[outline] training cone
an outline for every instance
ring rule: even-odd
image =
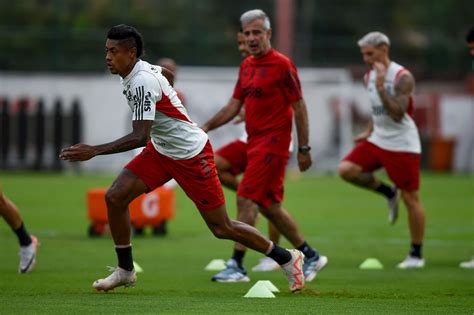
[[[378,270],[383,269],[383,266],[381,262],[376,258],[368,258],[364,260],[359,267],[361,269],[374,270]]]
[[[266,286],[271,292],[280,292],[280,290],[269,280],[260,280],[255,284],[262,284]]]
[[[205,270],[215,271],[219,271],[225,269],[226,265],[225,266],[225,261],[222,259],[213,259],[205,268]]]
[[[246,298],[275,298],[275,296],[270,290],[267,286],[266,284],[262,283],[262,281],[258,281],[255,285],[252,286],[249,290],[244,296]]]
[[[140,273],[144,272],[143,268],[134,261],[133,264],[134,268],[136,273]]]

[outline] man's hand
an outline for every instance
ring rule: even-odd
[[[310,168],[310,167],[312,164],[311,156],[309,152],[305,153],[298,152],[297,158],[300,171],[303,172]]]
[[[60,154],[59,157],[63,160],[67,160],[72,162],[79,161],[85,161],[90,159],[97,155],[97,153],[96,149],[92,146],[85,144],[77,144],[67,148],[63,149]]]
[[[385,65],[379,62],[375,62],[373,66],[376,72],[376,87],[378,91],[384,90],[384,83],[387,72]]]

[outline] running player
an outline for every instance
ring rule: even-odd
[[[227,104],[202,127],[206,131],[215,129],[236,117],[245,103],[246,130],[248,135],[247,144],[247,163],[242,180],[238,186],[237,197],[238,220],[254,226],[258,211],[267,217],[290,242],[305,254],[304,274],[307,282],[313,280],[318,272],[327,262],[327,257],[321,255],[308,245],[293,219],[282,207],[285,171],[289,157],[288,149],[291,141],[292,122],[294,110],[298,137],[298,163],[301,171],[306,171],[312,164],[308,139],[308,123],[307,114],[296,69],[290,59],[273,49],[270,41],[272,32],[268,16],[259,9],[245,12],[240,19],[250,56],[243,60],[233,95]],[[233,257],[228,262],[226,268],[211,279],[220,282],[229,282],[250,281],[242,262],[246,250],[234,247]]]
[[[128,204],[139,195],[153,190],[174,178],[199,210],[202,217],[211,231],[217,238],[234,240],[267,255],[279,263],[286,274],[292,291],[300,291],[304,286],[304,278],[302,274],[303,253],[298,250],[286,250],[268,240],[254,228],[241,222],[230,220],[227,214],[222,188],[217,175],[213,158],[214,154],[205,132],[192,122],[170,83],[162,74],[162,68],[140,60],[143,50],[143,40],[141,34],[134,28],[123,24],[112,27],[107,34],[105,59],[111,73],[121,75],[124,95],[133,113],[132,132],[112,142],[100,145],[76,144],[61,151],[60,159],[72,161],[86,161],[95,156],[122,152],[146,145],[145,149],[129,163],[124,168],[106,193],[106,201],[110,228],[119,264],[108,277],[94,281],[93,286],[97,291],[107,291],[119,286],[135,286],[136,275],[133,265],[129,213]]]
[[[425,225],[425,214],[419,198],[419,181],[421,145],[417,128],[412,118],[413,110],[413,100],[412,95],[415,84],[414,76],[404,67],[390,60],[389,54],[390,42],[387,36],[379,32],[371,32],[358,41],[363,59],[370,69],[364,78],[372,108],[372,118],[366,131],[354,138],[358,145],[343,159],[339,166],[339,174],[345,180],[353,184],[373,191],[382,195],[387,199],[389,207],[389,221],[392,225],[398,218],[398,203],[400,195],[407,208],[409,225],[411,237],[411,247],[407,258],[396,266],[403,269],[424,267],[425,261],[422,256],[422,247]],[[381,181],[372,173],[379,168],[384,168],[391,180],[395,183],[393,187]]]

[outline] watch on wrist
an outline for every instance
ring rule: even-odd
[[[298,151],[299,153],[306,154],[311,150],[311,147],[307,145],[304,145],[300,147],[299,146]]]

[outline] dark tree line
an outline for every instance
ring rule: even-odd
[[[239,26],[238,20],[241,13],[251,8],[260,8],[266,11],[274,22],[275,0],[243,0],[239,1],[205,0],[24,0],[15,1],[0,0],[0,70],[14,71],[93,72],[105,71],[102,57],[105,34],[109,27],[121,23],[134,24],[143,34],[146,41],[147,59],[152,61],[161,56],[171,56],[181,64],[192,65],[235,65],[240,61],[235,46],[235,34]],[[294,43],[294,60],[300,66],[326,66],[337,67],[360,64],[360,56],[355,43],[359,37],[371,30],[379,30],[387,33],[393,40],[393,53],[399,61],[415,69],[427,77],[448,78],[460,78],[466,73],[470,63],[465,47],[464,38],[467,29],[474,25],[474,11],[470,0],[294,0],[296,8]],[[278,25],[273,25],[274,31],[278,33]]]

